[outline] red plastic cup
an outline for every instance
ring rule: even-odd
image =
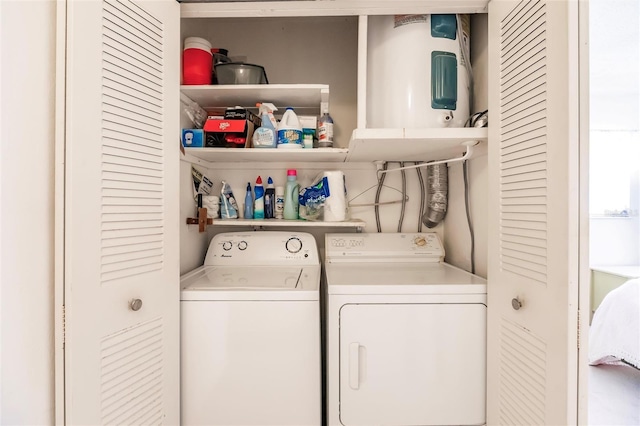
[[[184,42],[183,59],[183,85],[207,85],[211,84],[212,66],[212,60],[211,45],[206,39],[195,37],[187,37]]]

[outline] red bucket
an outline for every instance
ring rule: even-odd
[[[212,66],[212,60],[211,45],[207,40],[196,37],[187,37],[184,42],[183,61],[183,85],[207,85],[211,84]]]

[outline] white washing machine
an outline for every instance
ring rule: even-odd
[[[329,426],[384,425],[480,425],[485,423],[486,375],[486,280],[445,263],[443,247],[436,233],[394,234],[327,234],[325,244],[327,348],[327,412]]]
[[[321,363],[319,295],[320,263],[315,239],[310,234],[266,231],[261,232],[217,234],[210,243],[204,265],[181,276],[181,425],[280,425],[321,425]]]

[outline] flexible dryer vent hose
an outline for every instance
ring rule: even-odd
[[[448,174],[448,168],[447,164],[439,164],[427,167],[427,188],[429,195],[427,212],[422,217],[423,224],[428,228],[432,228],[439,224],[444,219],[447,210]]]

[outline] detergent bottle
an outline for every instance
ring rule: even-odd
[[[254,206],[253,219],[265,219],[264,206],[264,188],[262,182],[261,176],[258,176],[254,187],[255,197],[254,202]]]
[[[276,148],[277,144],[277,122],[272,113],[278,109],[271,103],[258,103],[255,105],[259,107],[259,114],[261,118],[261,127],[255,130],[252,139],[254,149],[255,148]]]
[[[275,190],[273,181],[270,175],[268,178],[266,190],[265,189],[264,209],[265,219],[271,219],[275,218]]]
[[[299,211],[299,186],[297,182],[297,173],[295,169],[289,169],[287,172],[287,179],[285,187],[284,212],[284,219],[293,220],[297,220]]]
[[[302,131],[302,127],[292,107],[287,107],[285,112],[278,126],[277,133],[277,148],[284,148],[288,149],[295,148],[299,149],[303,147]]]

